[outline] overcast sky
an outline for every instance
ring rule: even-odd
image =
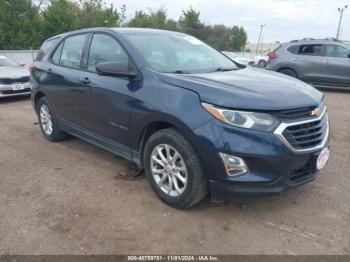
[[[307,37],[319,38],[328,37],[335,37],[339,18],[339,13],[337,8],[350,4],[350,0],[103,0],[107,3],[113,3],[116,8],[120,7],[125,3],[127,10],[127,16],[129,17],[137,10],[148,10],[148,8],[157,8],[161,6],[165,7],[169,17],[176,19],[181,15],[182,10],[188,8],[190,5],[201,13],[201,20],[208,24],[213,24],[222,23],[228,26],[237,25],[243,26],[248,31],[248,41],[256,44],[259,32],[259,25],[265,23],[266,25],[263,35],[264,42],[285,41]],[[341,32],[341,38],[350,40],[350,7],[344,13],[344,17]]]

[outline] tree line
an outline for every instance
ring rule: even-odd
[[[126,7],[116,8],[112,5],[107,6],[102,0],[81,0],[77,1],[67,0],[0,0],[0,50],[9,49],[37,49],[46,38],[65,32],[84,28],[95,27],[130,27],[153,28],[184,32],[192,35],[220,50],[233,51],[244,51],[247,40],[247,34],[243,27],[239,26],[235,26],[229,27],[223,24],[207,25],[200,20],[200,12],[190,7],[184,10],[178,20],[171,19],[167,15],[166,9],[162,7],[154,9],[136,11],[130,19],[126,20]]]

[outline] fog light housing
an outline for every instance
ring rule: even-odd
[[[247,172],[248,170],[248,168],[245,162],[242,158],[226,154],[222,153],[219,153],[222,159],[228,176],[236,176],[241,175]]]

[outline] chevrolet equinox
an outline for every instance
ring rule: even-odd
[[[203,199],[209,193],[213,201],[220,202],[239,196],[257,196],[274,194],[312,181],[328,161],[329,125],[327,112],[322,93],[301,81],[273,72],[238,65],[226,56],[193,37],[182,33],[150,29],[122,28],[113,29],[97,28],[71,32],[50,38],[44,42],[36,60],[31,67],[32,101],[44,136],[50,141],[55,142],[63,139],[69,134],[80,138],[120,156],[134,162],[144,170],[151,187],[161,200],[175,208],[189,208]]]

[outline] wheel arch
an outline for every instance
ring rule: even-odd
[[[199,150],[197,145],[195,141],[195,136],[191,129],[183,122],[173,117],[169,117],[163,118],[157,117],[146,124],[141,131],[139,136],[135,139],[136,149],[139,154],[140,164],[143,168],[143,161],[145,145],[152,134],[163,129],[172,128],[176,130],[186,138],[193,148],[197,154],[202,164],[204,163],[199,153],[198,155]]]
[[[34,103],[35,111],[37,108],[37,106],[38,102],[41,98],[46,96],[43,92],[39,91],[36,93],[35,93],[33,101]]]
[[[283,66],[281,67],[277,70],[277,72],[281,73],[282,70],[290,70],[294,72],[296,76],[297,79],[299,76],[298,71],[293,68],[289,66]]]

